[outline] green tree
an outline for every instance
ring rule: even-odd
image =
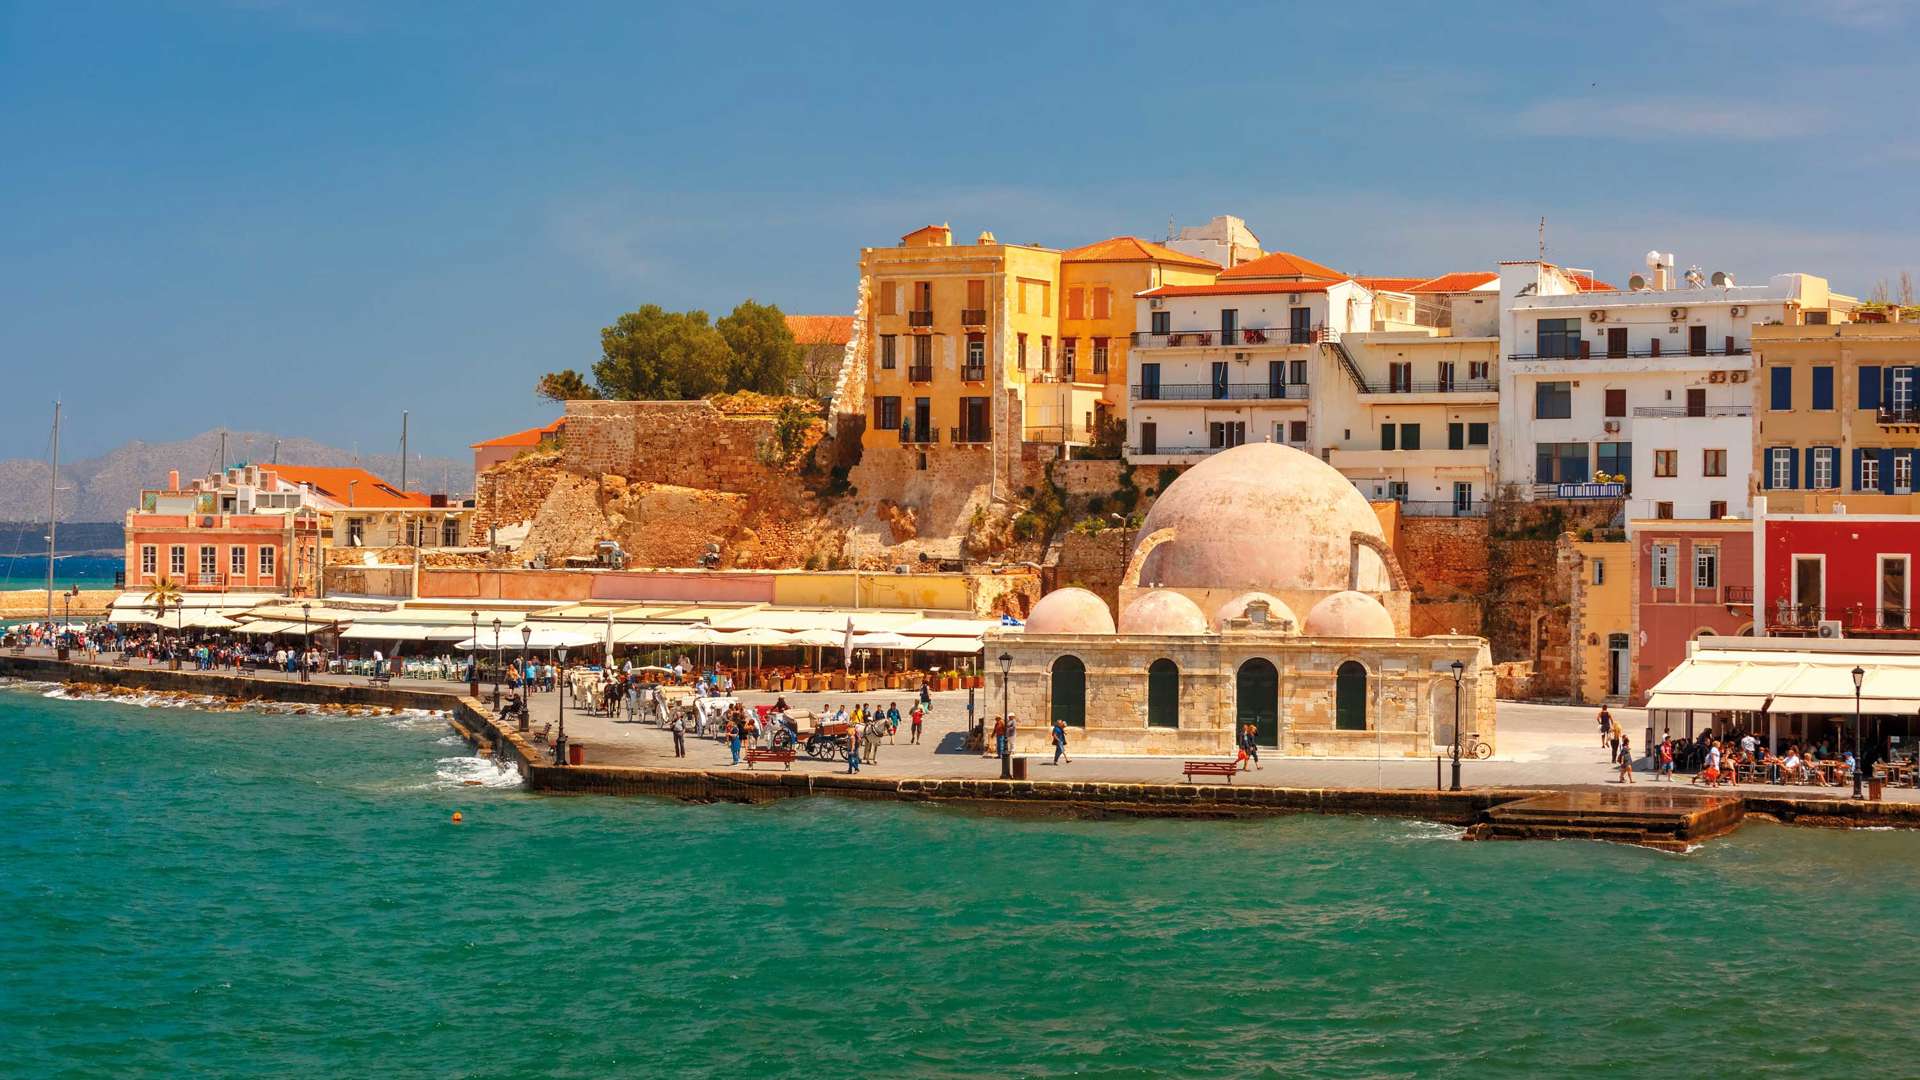
[[[718,320],[716,326],[732,353],[732,361],[725,380],[727,390],[750,390],[766,394],[786,394],[799,370],[801,350],[795,342],[785,316],[777,306],[760,304],[749,299],[740,303],[729,315]]]
[[[619,317],[615,324],[602,330],[603,358],[593,366],[594,380],[602,396],[624,400],[688,400],[724,390],[733,361],[727,341],[711,323],[705,311],[671,312],[651,304]]]
[[[536,392],[539,396],[558,402],[598,398],[602,395],[581,373],[569,368],[544,375],[536,383]]]

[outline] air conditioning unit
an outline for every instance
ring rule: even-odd
[[[1298,304],[1300,301],[1300,294],[1296,293],[1294,294],[1289,294],[1289,303],[1294,304]]]
[[[1723,371],[1716,370],[1709,373],[1709,383],[1722,383],[1726,381],[1727,373]]]
[[[1687,316],[1687,309],[1683,307],[1675,307],[1670,309],[1669,314],[1669,322],[1679,322],[1685,320]]]
[[[1150,298],[1150,310],[1164,310],[1165,302],[1164,298]]]
[[[1818,625],[1818,637],[1825,639],[1839,639],[1842,635],[1842,623],[1837,620],[1821,620]]]
[[[1588,318],[1590,322],[1597,323],[1602,323],[1606,321],[1607,317],[1606,311],[1602,309],[1596,309],[1589,312]]]
[[[1735,370],[1729,374],[1729,381],[1733,383],[1743,383],[1747,381],[1749,376],[1749,372],[1742,370]]]
[[[1743,317],[1746,313],[1746,307],[1739,305],[1734,305],[1729,308],[1729,314],[1731,318],[1738,319]]]
[[[1240,352],[1238,351],[1234,353],[1234,360],[1241,362],[1249,362],[1250,358],[1249,354],[1245,352]]]
[[[1615,420],[1609,420],[1604,423],[1604,431],[1608,434],[1617,434],[1621,429],[1621,425],[1619,421]]]

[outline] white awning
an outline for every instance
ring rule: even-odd
[[[792,635],[778,631],[761,628],[750,628],[741,631],[712,635],[711,644],[723,647],[745,647],[749,646],[776,647],[792,646]]]
[[[542,651],[560,648],[572,648],[602,644],[601,637],[596,634],[542,627],[537,629],[524,642],[517,630],[510,641],[502,635],[501,648],[510,651],[519,649],[523,647]],[[459,649],[487,651],[494,648],[490,634],[485,634],[477,641],[471,637],[461,640],[454,646]]]
[[[985,648],[982,638],[934,637],[912,646],[919,651],[954,654],[964,654],[978,652]]]

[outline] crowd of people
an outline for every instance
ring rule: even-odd
[[[1672,782],[1675,771],[1692,774],[1687,782],[1714,788],[1742,782],[1839,786],[1851,783],[1857,770],[1870,777],[1877,762],[1894,760],[1888,740],[1883,739],[1868,747],[1860,761],[1850,748],[1831,746],[1825,741],[1789,742],[1784,749],[1769,746],[1766,738],[1745,727],[1717,733],[1709,727],[1691,739],[1676,739],[1666,732],[1646,757],[1655,782]],[[1641,759],[1635,756],[1631,740],[1604,706],[1599,713],[1600,742],[1609,749],[1610,769],[1617,773],[1617,783],[1633,783]]]

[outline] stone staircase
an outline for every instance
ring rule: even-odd
[[[1493,807],[1485,813],[1484,820],[1468,829],[1467,840],[1539,840],[1572,839],[1604,840],[1671,850],[1685,850],[1705,840],[1733,830],[1745,816],[1745,802],[1737,796],[1695,795],[1666,791],[1627,790],[1569,791],[1540,795]]]

